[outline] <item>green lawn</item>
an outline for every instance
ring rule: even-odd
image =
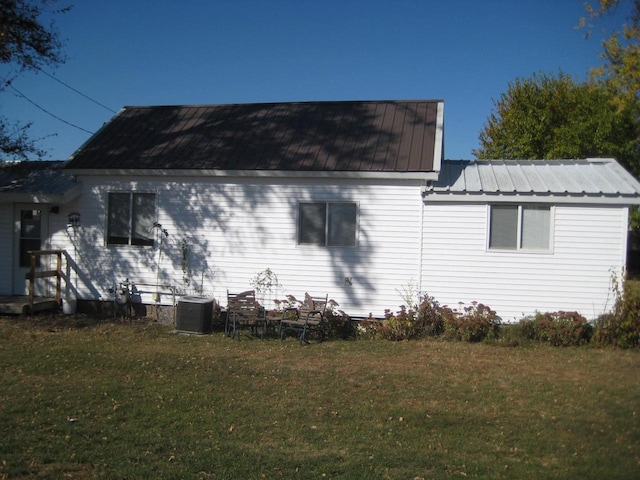
[[[508,347],[427,340],[395,343],[384,341],[336,341],[300,346],[295,340],[232,340],[219,333],[206,336],[178,336],[159,324],[96,323],[67,318],[54,324],[15,318],[0,321],[0,479],[50,478],[146,479],[150,478],[235,479],[432,479],[447,478],[530,479],[554,478],[599,479],[640,478],[640,352],[589,348]]]

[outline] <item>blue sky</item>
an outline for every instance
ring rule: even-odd
[[[624,11],[595,25],[590,40],[575,28],[584,12],[583,0],[240,0],[79,0],[70,12],[56,18],[57,29],[65,42],[66,63],[48,73],[115,111],[126,105],[214,104],[229,103],[333,100],[440,99],[445,101],[445,158],[472,159],[471,150],[478,147],[478,135],[498,98],[516,78],[530,77],[534,72],[556,73],[561,70],[579,80],[584,79],[589,69],[600,64],[601,40],[608,29],[620,25]],[[0,92],[0,113],[9,119],[34,122],[31,131],[51,159],[67,159],[87,138],[112,117],[114,113],[92,102],[41,73],[26,72],[12,84],[32,102],[83,131],[59,121],[10,91]],[[10,67],[0,66],[2,76],[12,75]]]

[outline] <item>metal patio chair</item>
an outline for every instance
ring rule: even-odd
[[[239,293],[231,293],[227,290],[227,316],[225,326],[225,335],[240,338],[240,331],[243,329],[250,329],[253,334],[258,335],[263,339],[266,332],[266,312],[264,308],[260,306],[256,299],[254,290],[250,290]]]
[[[279,336],[283,341],[287,331],[293,331],[298,333],[300,343],[308,342],[309,333],[313,333],[317,334],[319,341],[323,341],[326,336],[325,314],[328,302],[328,295],[321,297],[315,297],[305,292],[305,300],[297,307],[291,307],[283,309],[279,330]]]

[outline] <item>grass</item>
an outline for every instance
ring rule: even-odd
[[[206,336],[174,336],[167,327],[156,324],[97,323],[83,318],[41,322],[37,320],[0,318],[0,479],[75,478],[311,479],[570,478],[637,478],[640,471],[640,352],[534,346],[518,348],[436,341],[389,342],[385,341],[335,341],[301,346],[294,340],[232,340],[218,333]]]

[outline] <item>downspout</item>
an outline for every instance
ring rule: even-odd
[[[630,219],[632,207],[627,207],[625,216],[623,214],[622,224],[623,238],[625,239],[621,253],[620,271],[617,272],[618,277],[621,278],[627,273],[627,260],[628,258],[630,230],[629,231]]]

